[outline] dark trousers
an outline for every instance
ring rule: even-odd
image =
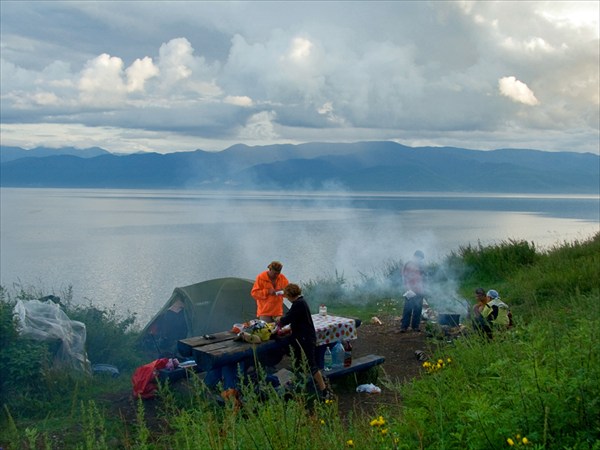
[[[408,329],[409,325],[415,330],[418,330],[420,325],[423,301],[423,295],[417,295],[409,299],[405,298],[405,302],[402,316],[401,325],[401,329],[404,330]]]
[[[491,325],[486,319],[479,315],[473,318],[473,325],[476,330],[485,335],[488,339],[492,339],[493,333],[492,335],[492,330]]]

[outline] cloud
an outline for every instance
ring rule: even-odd
[[[246,96],[227,96],[224,98],[224,102],[230,104],[244,107],[248,107],[253,106],[254,103],[250,97]]]
[[[78,85],[81,100],[83,104],[90,104],[94,106],[99,106],[115,105],[121,101],[126,88],[122,78],[123,74],[123,61],[118,57],[113,57],[105,53],[88,62],[81,74]]]
[[[127,92],[133,92],[144,91],[146,81],[151,78],[156,77],[160,71],[153,63],[152,58],[146,57],[142,59],[136,59],[132,65],[126,70],[127,80]]]
[[[145,137],[147,132],[171,133],[158,148],[173,147],[172,139],[178,139],[177,149],[195,149],[194,138],[217,149],[246,138],[258,143],[382,139],[460,146],[494,148],[512,145],[526,147],[542,142],[554,149],[598,152],[599,95],[598,2],[295,2],[194,2],[187,5],[163,2],[110,2],[102,5],[86,2],[5,2],[2,15],[1,110],[3,123],[63,124],[78,124],[98,133],[97,142],[108,129],[124,128],[121,135]],[[520,105],[537,106],[515,121],[515,103],[506,101],[506,96]],[[90,133],[80,133],[82,148],[89,145]],[[19,145],[17,132],[11,133],[11,144]],[[557,138],[548,143],[544,136],[552,134]],[[83,34],[74,24],[85,24]],[[30,142],[29,136],[23,135],[21,141]]]
[[[539,103],[532,90],[524,83],[518,80],[513,76],[500,78],[498,82],[500,93],[516,102],[532,106],[538,105]]]

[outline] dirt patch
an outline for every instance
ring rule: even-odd
[[[427,350],[426,336],[424,332],[413,332],[399,333],[400,325],[400,318],[392,316],[384,317],[379,315],[382,325],[365,322],[358,328],[358,337],[353,346],[353,356],[357,357],[369,354],[374,354],[385,357],[385,362],[378,368],[378,378],[373,383],[382,389],[381,394],[355,393],[356,382],[371,381],[367,379],[362,379],[360,375],[355,379],[340,381],[341,386],[333,385],[338,399],[340,415],[346,415],[351,411],[355,414],[373,415],[381,406],[398,406],[401,401],[397,394],[385,388],[383,380],[387,380],[394,383],[404,383],[422,375],[422,363],[414,353],[419,350]]]

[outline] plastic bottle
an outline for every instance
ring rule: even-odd
[[[325,351],[324,358],[324,369],[325,371],[329,371],[332,369],[333,361],[332,353],[329,347],[327,347]]]
[[[333,367],[336,368],[342,367],[344,363],[345,351],[343,346],[340,341],[338,341],[333,348],[332,352],[333,360]]]
[[[352,363],[352,347],[350,341],[345,341],[344,344],[345,355],[344,358],[344,367],[350,367]]]

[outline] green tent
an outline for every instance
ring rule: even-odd
[[[177,340],[189,337],[203,335],[231,329],[233,323],[242,323],[256,317],[256,303],[250,294],[253,284],[253,280],[231,277],[209,280],[183,287],[175,288],[170,298],[161,309],[150,321],[143,330],[141,334],[143,345],[150,350],[157,350],[159,354],[164,355],[175,352]],[[173,312],[181,308],[181,311]]]

